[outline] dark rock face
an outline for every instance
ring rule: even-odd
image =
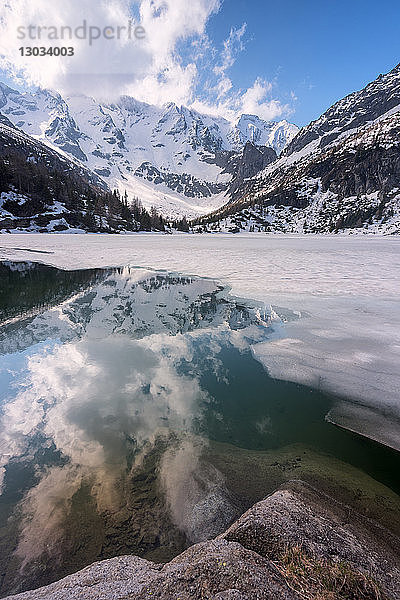
[[[244,148],[241,159],[238,161],[237,176],[241,177],[245,179],[253,176],[268,165],[276,160],[277,156],[275,151],[271,148],[263,146],[256,147],[252,142],[247,142]]]
[[[308,171],[311,177],[320,178],[323,192],[329,190],[343,197],[356,196],[360,194],[371,194],[378,190],[384,193],[390,192],[400,180],[400,153],[399,148],[391,148],[387,149],[379,147],[368,149],[360,149],[355,153],[344,153],[339,157],[329,157],[311,165]]]
[[[43,165],[44,168],[55,169],[61,172],[70,173],[81,180],[104,191],[108,189],[107,185],[91,171],[80,165],[66,158],[39,141],[34,139],[14,126],[9,119],[0,113],[0,160],[7,154],[11,152],[20,156],[26,161],[33,160]]]
[[[158,169],[148,162],[144,162],[135,172],[135,176],[143,178],[155,184],[163,184],[169,188],[190,198],[201,197],[210,197],[215,194],[225,191],[228,188],[226,184],[211,183],[202,181],[187,173],[179,174],[162,171]]]
[[[0,123],[9,127],[13,129],[17,129],[16,128],[9,119],[2,114],[0,112]]]
[[[104,182],[99,176],[82,165],[67,158],[13,126],[9,125],[6,118],[0,119],[0,230],[63,231],[73,228],[93,231],[104,229],[99,227],[95,217],[102,219],[101,211],[106,204],[111,210],[112,225],[105,228],[109,231],[132,230],[132,216],[119,197],[113,196]]]
[[[215,183],[207,181],[201,181],[193,176],[186,173],[180,174],[164,171],[155,167],[149,162],[145,162],[134,172],[135,176],[143,178],[157,185],[163,184],[169,188],[190,198],[201,197],[207,197],[227,191],[228,198],[235,199],[238,191],[246,179],[251,178],[277,159],[277,154],[272,148],[264,146],[257,146],[251,142],[247,142],[241,152],[229,151],[220,151],[220,144],[204,141],[205,138],[210,139],[210,132],[207,128],[203,129],[201,136],[197,130],[197,123],[195,136],[192,140],[194,149],[200,147],[205,148],[214,155],[204,157],[203,161],[208,164],[214,164],[223,169],[222,173],[233,176],[229,183]]]
[[[59,148],[83,162],[87,162],[87,157],[81,149],[79,145],[79,141],[82,136],[78,130],[75,122],[68,114],[62,121],[58,116],[52,121],[46,131],[46,136],[53,138],[55,143]]]
[[[232,157],[227,166],[225,172],[233,174],[233,178],[230,187],[230,194],[231,200],[235,200],[238,194],[238,191],[246,179],[253,177],[270,164],[274,162],[277,158],[276,152],[271,148],[263,146],[257,146],[251,142],[247,142],[241,154]]]
[[[299,600],[313,597],[309,589],[305,597],[304,590],[298,591],[288,581],[289,575],[280,568],[279,560],[285,548],[301,546],[303,556],[322,561],[324,565],[341,565],[345,561],[349,573],[373,582],[370,596],[367,588],[358,596],[331,596],[341,598],[389,598],[396,600],[400,598],[400,566],[397,550],[400,541],[377,525],[351,513],[348,507],[334,502],[332,498],[325,497],[301,482],[294,482],[254,506],[223,534],[214,540],[194,545],[166,565],[158,565],[133,556],[121,557],[97,563],[48,587],[10,597],[16,600],[54,600],[147,599],[170,600],[175,597],[190,600],[265,600],[273,598],[284,600]],[[381,590],[378,596],[372,595],[375,590]]]
[[[46,131],[46,135],[50,137],[57,146],[82,162],[86,162],[87,158],[80,146],[80,141],[85,138],[80,131],[75,121],[71,116],[67,105],[58,93],[53,94],[43,91],[43,99],[47,103],[49,108],[58,110],[61,116],[55,117],[50,124]],[[0,109],[3,109],[3,113],[11,116],[9,117],[18,116],[25,119],[29,119],[29,112],[32,113],[39,109],[32,99],[12,89],[0,82]],[[15,102],[15,106],[7,106],[10,99]],[[22,120],[21,125],[26,123]]]
[[[392,191],[400,185],[400,146],[397,142],[400,134],[400,119],[397,113],[388,119],[387,125],[390,129],[390,146],[388,146],[388,135],[384,143],[379,142],[379,125],[373,127],[369,133],[371,137],[371,143],[357,143],[357,139],[351,139],[332,148],[327,152],[319,154],[285,172],[283,182],[279,181],[279,186],[266,196],[270,204],[288,205],[300,208],[308,205],[310,199],[303,193],[304,181],[312,179],[321,183],[311,190],[310,196],[317,191],[334,193],[340,199],[379,192],[382,198],[388,197]]]

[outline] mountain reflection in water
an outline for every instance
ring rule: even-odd
[[[387,493],[385,514],[390,515],[399,466],[398,454],[329,424],[324,418],[331,407],[331,398],[303,386],[273,380],[252,356],[251,345],[277,335],[278,325],[260,304],[236,300],[216,281],[133,268],[102,269],[68,272],[31,263],[3,263],[0,267],[0,481],[0,591],[2,595],[44,585],[99,559],[132,553],[159,561],[170,559],[194,541],[210,538],[224,530],[248,505],[290,477],[297,476],[302,464],[310,461],[303,475],[315,484],[320,469],[329,480],[348,465],[361,470],[357,486],[368,476],[377,480],[371,496]],[[277,452],[250,474],[244,466],[254,450]]]
[[[269,329],[257,306],[244,305],[229,297],[221,285],[211,280],[152,272],[134,268],[82,271],[73,274],[48,267],[26,263],[3,263],[1,270],[2,293],[0,297],[0,308],[3,325],[0,329],[2,400],[0,459],[2,486],[1,522],[14,522],[15,551],[12,557],[2,547],[0,559],[6,575],[3,589],[13,589],[11,580],[17,569],[23,583],[14,589],[29,587],[29,579],[36,583],[37,564],[65,554],[76,541],[66,536],[66,522],[79,495],[84,495],[85,510],[100,515],[103,521],[127,510],[126,522],[131,516],[135,490],[127,490],[141,470],[158,481],[149,494],[156,494],[157,485],[165,491],[157,511],[167,512],[161,504],[173,504],[174,523],[164,524],[166,530],[179,526],[185,537],[193,532],[187,507],[206,497],[209,489],[218,490],[217,502],[225,504],[223,478],[211,468],[203,469],[200,477],[194,476],[204,442],[194,435],[194,426],[210,399],[199,383],[199,377],[191,361],[196,353],[203,352],[211,369],[216,373],[222,368],[218,356],[222,345],[233,344],[241,350],[251,342],[265,338]],[[184,543],[175,532],[170,551],[174,553]],[[169,546],[159,530],[152,546]],[[149,475],[145,462],[155,453],[155,466]],[[177,510],[176,492],[184,489],[181,507]],[[147,497],[142,497],[139,513],[146,507]],[[160,529],[169,517],[164,515],[160,520]],[[46,581],[46,568],[41,567],[43,577],[40,582]],[[226,523],[232,517],[227,510]],[[125,537],[129,537],[129,523]]]

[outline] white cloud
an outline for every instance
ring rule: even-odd
[[[244,49],[243,37],[247,28],[247,24],[243,23],[239,29],[232,28],[229,37],[224,41],[224,45],[221,57],[222,59],[222,63],[214,67],[214,72],[219,75],[225,74],[226,70],[233,66],[235,62],[237,54]]]
[[[276,83],[267,81],[259,76],[247,90],[235,90],[232,80],[228,75],[228,71],[235,63],[238,56],[245,48],[244,36],[247,30],[247,24],[243,23],[239,29],[232,28],[228,37],[224,42],[222,51],[212,70],[215,79],[208,82],[203,98],[196,98],[191,105],[195,110],[224,118],[234,122],[244,113],[254,114],[267,121],[290,115],[293,111],[289,104],[284,104],[279,100],[271,96],[276,90]],[[296,98],[291,95],[291,99],[294,103]]]
[[[56,556],[65,516],[69,513],[72,497],[84,480],[89,483],[99,511],[111,511],[119,504],[115,492],[115,482],[126,470],[126,435],[135,439],[139,450],[145,453],[159,437],[174,431],[178,434],[190,433],[193,419],[201,412],[201,405],[207,398],[195,377],[186,377],[177,372],[176,363],[191,354],[190,339],[179,335],[175,337],[161,334],[147,337],[140,340],[131,340],[126,337],[111,336],[103,340],[89,339],[56,347],[54,351],[36,355],[29,359],[26,380],[16,397],[5,406],[0,426],[5,452],[3,464],[12,456],[16,458],[29,451],[39,431],[68,461],[66,465],[45,469],[38,484],[30,490],[21,503],[21,535],[17,551],[24,564],[40,556],[50,546]],[[164,469],[163,476],[166,485],[173,474]]]
[[[188,104],[192,100],[197,80],[197,67],[194,61],[185,64],[177,51],[178,43],[192,38],[199,40],[204,36],[207,22],[210,16],[219,10],[220,5],[219,0],[192,0],[189,7],[186,0],[174,0],[169,2],[162,0],[142,0],[140,4],[140,21],[143,25],[147,33],[145,47],[152,59],[144,77],[129,85],[128,93],[139,100],[159,104],[173,101],[179,104]]]
[[[135,23],[145,27],[145,39],[128,39],[127,30],[120,30],[120,39],[106,39],[102,36],[89,45],[88,40],[50,40],[55,33],[41,29],[41,40],[28,40],[29,26],[56,27],[59,36],[61,27],[71,27],[74,32],[86,20],[88,36],[91,27],[98,27],[103,31],[105,27],[113,27],[113,37],[117,37],[118,28],[127,27],[132,18],[129,2],[125,0],[105,0],[95,3],[91,0],[65,0],[61,3],[50,0],[14,0],[4,3],[0,9],[0,67],[6,70],[15,78],[19,77],[29,83],[67,93],[83,91],[90,95],[108,97],[113,94],[129,93],[141,100],[158,103],[174,100],[187,103],[191,97],[196,77],[196,67],[194,63],[184,64],[176,49],[177,43],[195,36],[203,36],[209,16],[219,9],[219,0],[192,0],[189,10],[186,0],[141,0],[137,2],[140,19]],[[76,52],[73,57],[42,56],[38,57],[21,56],[19,46],[73,46]],[[36,38],[39,32],[36,27],[32,32]],[[18,27],[24,27],[24,31],[18,34]],[[26,36],[24,40],[18,39],[22,34]]]
[[[282,118],[291,114],[293,110],[289,104],[283,104],[280,100],[272,98],[272,93],[274,89],[274,84],[261,79],[257,78],[253,85],[245,91],[234,92],[230,87],[224,97],[220,97],[214,102],[197,100],[192,103],[192,107],[197,111],[225,118],[233,122],[242,114],[254,114],[267,121]]]
[[[94,41],[90,47],[89,39],[69,39],[69,30],[60,28],[70,28],[73,32],[86,21],[87,38],[89,38],[89,27],[128,27],[130,16],[126,0],[105,1],[94,3],[90,0],[66,0],[61,3],[50,0],[13,0],[4,4],[0,9],[0,66],[16,78],[20,78],[30,84],[56,89],[61,92],[80,91],[84,89],[93,94],[108,93],[107,86],[115,85],[116,79],[121,86],[127,81],[140,77],[146,70],[151,58],[148,51],[140,41],[135,39],[129,41],[127,31],[121,31],[119,40],[108,40],[104,38]],[[62,46],[73,47],[75,54],[71,57],[46,56],[34,57],[21,56],[19,48],[28,46]],[[51,39],[61,34],[65,39]],[[78,35],[84,34],[82,28]]]
[[[220,50],[208,38],[206,30],[210,17],[221,9],[221,0],[191,0],[190,5],[184,0],[137,0],[132,3],[128,0],[65,0],[58,2],[51,0],[7,0],[0,6],[0,68],[19,81],[58,91],[63,94],[84,93],[102,100],[112,100],[124,93],[140,101],[161,105],[171,101],[234,120],[243,112],[253,113],[265,119],[273,119],[289,113],[288,106],[271,96],[273,85],[259,78],[246,90],[237,90],[229,75],[229,71],[245,47],[246,23],[237,28],[232,27]],[[112,27],[115,37],[119,27],[127,27],[136,13],[135,25],[139,24],[146,30],[144,39],[129,39],[125,30],[121,30],[120,39],[106,40],[103,36],[89,44],[88,40],[79,39],[55,41],[45,38],[51,34],[49,29],[41,32],[41,40],[18,39],[18,27],[23,26],[25,35],[30,24],[59,28],[69,26],[74,30],[86,21],[88,27]],[[19,48],[27,45],[60,46],[73,46],[76,54],[71,57],[44,56],[36,57],[21,56]]]
[[[273,88],[273,84],[259,78],[254,82],[253,86],[246,91],[241,98],[241,113],[256,114],[263,119],[267,120],[271,120],[281,116],[284,113],[288,113],[289,107],[281,104],[280,101],[273,99],[268,99],[268,94],[270,94]]]

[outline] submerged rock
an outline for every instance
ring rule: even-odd
[[[322,494],[302,482],[292,482],[251,508],[224,533],[215,539],[194,545],[165,565],[159,565],[134,556],[124,556],[96,563],[77,573],[47,587],[10,597],[14,600],[119,600],[154,598],[161,600],[197,600],[201,599],[226,600],[260,600],[274,598],[286,600],[321,598],[400,599],[400,563],[398,555],[399,539],[374,522],[356,515],[345,506]]]

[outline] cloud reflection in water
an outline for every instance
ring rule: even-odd
[[[207,535],[207,524],[224,515],[229,520],[229,501],[222,477],[218,472],[201,464],[202,447],[205,442],[193,436],[193,422],[200,419],[203,403],[212,401],[201,388],[196,367],[190,364],[194,354],[200,352],[214,372],[224,373],[218,357],[222,345],[231,343],[240,349],[248,349],[249,339],[259,339],[267,331],[258,309],[239,305],[215,281],[148,272],[138,269],[120,269],[110,273],[101,281],[52,309],[7,327],[0,338],[0,347],[7,352],[8,371],[24,349],[27,356],[24,368],[18,367],[18,387],[9,390],[0,420],[1,445],[0,450],[5,487],[7,483],[7,466],[11,460],[32,461],[38,444],[49,443],[62,457],[59,465],[34,464],[39,482],[25,493],[20,505],[22,516],[17,554],[25,564],[37,559],[46,551],[52,554],[56,552],[63,534],[63,523],[70,510],[73,497],[84,483],[89,486],[99,512],[114,512],[122,502],[116,481],[130,476],[159,439],[172,440],[161,459],[159,479],[174,521],[191,538]]]

